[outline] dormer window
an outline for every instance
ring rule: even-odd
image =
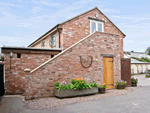
[[[41,47],[44,47],[42,48],[46,47],[46,41],[45,40],[41,42]]]
[[[92,33],[96,31],[104,32],[104,26],[103,22],[92,20],[90,20],[90,33]]]
[[[50,47],[55,47],[56,45],[56,34],[55,34],[51,36],[50,37]]]

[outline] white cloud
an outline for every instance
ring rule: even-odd
[[[38,4],[42,5],[40,4],[51,7],[60,6],[62,4],[58,3],[51,2],[49,1],[50,2],[42,1],[33,0],[32,2],[36,4]]]
[[[12,4],[3,2],[1,3],[0,4],[13,7],[18,7],[19,8],[23,6],[20,5]]]
[[[22,2],[22,0],[17,0],[18,2]]]
[[[102,8],[102,10],[100,11],[105,12],[111,12],[116,13],[120,13],[120,11],[118,10],[112,9],[108,9]]]
[[[43,8],[37,7],[33,7],[31,11],[32,11],[33,14],[35,14],[39,13],[42,9]]]
[[[119,16],[115,16],[113,15],[110,17],[120,19],[133,20],[131,21],[136,22],[144,20],[150,20],[150,18],[145,17],[147,18],[139,17],[131,17]]]
[[[0,42],[23,42],[22,38],[18,37],[14,37],[4,36],[0,36]]]
[[[40,27],[32,25],[34,24],[26,23],[18,23],[17,26],[22,27],[28,28],[29,27],[38,28],[42,28]]]

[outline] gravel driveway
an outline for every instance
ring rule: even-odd
[[[123,90],[112,89],[110,90],[106,90],[106,93],[104,94],[98,94],[87,96],[78,97],[72,98],[60,99],[53,97],[45,98],[41,98],[33,100],[25,101],[26,105],[30,108],[28,109],[34,109],[38,110],[43,109],[49,109],[53,107],[55,107],[67,105],[73,103],[82,102],[92,100],[103,98],[108,97],[120,95],[125,94],[125,93],[133,91],[135,89],[140,88],[138,87],[128,87]]]

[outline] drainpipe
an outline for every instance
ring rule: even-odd
[[[58,23],[57,30],[59,34],[59,49],[60,47],[60,32],[58,28],[59,26],[59,25]]]

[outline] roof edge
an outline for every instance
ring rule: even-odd
[[[41,36],[33,42],[27,47],[29,47],[35,43],[39,40],[44,36],[46,35],[53,30],[59,26],[59,24],[58,24],[52,28]]]
[[[42,48],[28,47],[18,47],[8,46],[4,46],[6,47],[1,47],[1,49],[12,49],[25,50],[41,50],[54,51],[62,51],[62,49],[60,48]]]

